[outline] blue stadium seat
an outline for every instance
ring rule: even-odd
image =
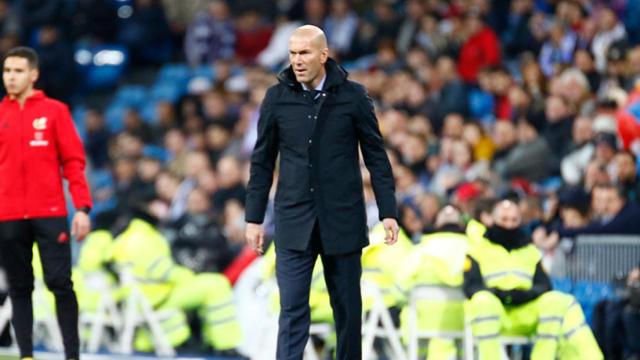
[[[551,277],[552,286],[554,290],[567,293],[572,293],[573,283],[571,279],[566,277]]]
[[[88,179],[91,186],[94,189],[109,187],[114,187],[114,180],[112,175],[110,171],[105,169],[94,169],[90,174]]]
[[[603,300],[612,298],[615,294],[613,286],[611,284],[598,282],[584,281],[577,281],[573,287],[573,294],[582,307],[588,323],[591,324],[594,309],[597,303]]]
[[[75,106],[72,113],[72,117],[76,128],[78,133],[84,143],[86,140],[86,132],[84,120],[85,116],[87,110],[86,107],[79,105],[81,106]]]
[[[215,69],[211,66],[206,65],[204,66],[199,66],[192,69],[191,70],[191,78],[198,77],[204,77],[210,80],[215,80],[216,76]]]
[[[107,89],[111,88],[117,85],[119,81],[126,71],[129,59],[129,52],[125,47],[118,45],[110,45],[92,46],[80,45],[76,50],[74,57],[77,68],[84,82],[84,86],[86,90]]]
[[[169,154],[166,148],[154,145],[144,145],[143,150],[143,155],[146,156],[154,158],[159,160],[163,163],[167,161],[169,158]]]
[[[187,65],[183,64],[165,64],[160,70],[157,77],[157,81],[171,81],[182,82],[186,83],[191,76],[191,69]]]
[[[106,127],[111,131],[109,132],[116,133],[122,131],[124,127],[124,114],[128,107],[123,104],[119,104],[114,102],[107,108],[104,114],[105,123]]]
[[[138,85],[126,85],[128,86],[123,86],[118,89],[114,97],[114,101],[122,104],[128,107],[136,108],[140,108],[143,104],[146,99],[147,95],[147,90],[144,86]]]
[[[181,81],[167,80],[162,80],[164,81],[159,81],[150,88],[149,93],[149,98],[156,101],[161,100],[170,102],[175,103],[179,100],[182,95],[186,93],[186,83],[182,83]]]
[[[147,100],[149,101],[145,101],[139,109],[141,118],[146,122],[149,123],[153,124],[157,122],[157,118],[156,111],[157,101],[155,100]]]

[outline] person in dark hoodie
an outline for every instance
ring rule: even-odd
[[[541,264],[541,255],[521,228],[521,215],[517,204],[509,200],[504,200],[497,203],[493,210],[494,224],[489,227],[482,238],[470,239],[469,253],[464,266],[464,293],[469,299],[465,311],[471,325],[473,336],[478,343],[479,359],[496,359],[501,357],[502,350],[499,338],[501,334],[523,336],[537,336],[530,359],[552,359],[559,355],[571,353],[581,359],[603,359],[602,354],[590,329],[586,324],[583,312],[573,296],[552,290],[550,281]]]

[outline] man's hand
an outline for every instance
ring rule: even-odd
[[[388,245],[392,245],[397,242],[398,238],[399,228],[396,219],[390,218],[383,219],[383,223],[385,230],[385,243]]]
[[[263,253],[264,237],[265,230],[261,224],[251,223],[247,223],[246,229],[245,231],[245,235],[247,242],[252,248],[256,253],[261,254]]]
[[[91,227],[90,219],[87,213],[83,211],[76,211],[76,212],[72,220],[71,231],[71,235],[75,237],[78,241],[82,241],[86,236],[89,232]]]

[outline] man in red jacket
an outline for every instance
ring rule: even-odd
[[[40,252],[46,286],[55,294],[58,323],[61,329],[67,359],[79,359],[78,322],[78,306],[71,279],[71,262],[70,235],[82,240],[90,230],[89,212],[92,202],[84,174],[85,157],[81,141],[74,127],[68,108],[62,103],[46,97],[43,92],[34,90],[33,86],[39,75],[37,55],[31,48],[17,47],[6,53],[3,64],[3,80],[7,95],[0,104],[0,254],[3,258],[9,282],[9,292],[13,309],[12,321],[22,359],[32,359],[32,330],[33,326],[32,293],[34,286],[34,277],[32,267],[32,246],[36,241]],[[67,213],[62,183],[62,177],[68,180],[69,188],[76,210],[69,233],[66,217]]]

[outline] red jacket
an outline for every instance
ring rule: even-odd
[[[485,26],[482,30],[470,37],[464,44],[459,54],[458,71],[464,82],[471,83],[476,81],[478,71],[489,65],[500,65],[500,50],[497,36],[490,28]]]
[[[85,156],[81,141],[76,131],[68,109],[63,103],[46,97],[42,91],[35,91],[26,101],[22,110],[18,102],[5,97],[0,104],[0,221],[67,215],[65,199],[62,183],[62,176],[69,181],[69,188],[75,207],[79,208],[92,205],[89,189],[84,175],[85,165]]]

